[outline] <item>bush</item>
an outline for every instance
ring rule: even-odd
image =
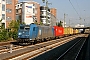
[[[8,34],[6,30],[2,30],[0,33],[0,41],[5,40],[7,40],[9,38]]]
[[[12,38],[15,39],[17,39],[17,32],[13,32],[12,34]]]

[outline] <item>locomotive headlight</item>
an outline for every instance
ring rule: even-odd
[[[18,33],[18,35],[21,35],[23,33]]]

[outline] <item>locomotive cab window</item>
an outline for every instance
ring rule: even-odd
[[[31,28],[29,26],[25,26],[25,30],[29,30]]]
[[[20,26],[20,29],[24,29],[24,26]]]

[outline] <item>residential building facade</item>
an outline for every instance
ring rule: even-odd
[[[47,24],[47,25],[52,25],[53,24],[54,27],[56,25],[56,9],[55,8],[52,8],[50,9],[49,7],[47,11],[47,15],[46,15],[46,7],[45,6],[40,6],[40,4],[34,1],[29,1],[29,2],[20,2],[20,3],[16,4],[16,19],[21,21],[21,23],[24,22],[25,24],[31,24],[31,23],[37,22],[39,25],[41,22],[46,25]],[[47,16],[47,17],[46,17]]]
[[[10,22],[13,20],[16,20],[16,12],[15,5],[17,4],[18,0],[6,0],[6,27],[8,27]]]
[[[16,20],[20,20],[20,23],[22,23],[22,3],[18,3],[15,5],[16,9]]]
[[[56,26],[56,20],[57,20],[55,16],[51,13],[50,14],[51,18],[50,25],[52,26]]]
[[[56,12],[57,14],[57,10],[55,8],[51,8],[50,11],[51,15],[50,13],[51,17],[51,26],[56,26],[56,25],[57,17],[56,19],[57,15]]]
[[[46,25],[46,24],[49,25],[50,25],[51,18],[50,17],[50,9],[48,8],[45,7],[47,6],[41,6],[40,9],[40,18],[42,23]],[[47,13],[46,15],[46,11],[47,9]]]
[[[57,11],[56,8],[51,8],[50,10],[51,14],[53,14],[56,18],[57,13],[56,15]]]
[[[20,18],[21,23],[24,22],[26,24],[30,24],[36,22],[39,24],[40,24],[40,4],[36,2],[32,1],[28,1],[30,2],[22,2],[17,4],[16,7],[16,9],[17,13],[16,11],[17,15],[16,13],[17,17],[21,16],[21,20]]]
[[[0,26],[3,25],[4,25],[5,29],[6,27],[6,0],[0,0],[0,8],[1,6],[0,11],[0,20],[3,20],[0,22]]]
[[[19,1],[17,0],[0,0],[0,8],[1,6],[0,11],[0,21],[2,18],[1,24],[6,28],[8,28],[9,24],[12,20],[16,20],[15,16],[16,16],[15,4]]]

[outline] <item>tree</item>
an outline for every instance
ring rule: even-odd
[[[60,21],[60,25],[61,27],[63,22],[61,21]]]
[[[10,28],[12,32],[17,31],[18,31],[19,25],[20,25],[20,21],[18,20],[16,21],[14,20],[13,19],[9,25],[9,30]]]
[[[9,29],[12,31],[9,32],[9,36],[15,39],[17,38],[17,35],[20,23],[20,20],[14,21],[16,20],[12,20],[10,24],[9,25]]]
[[[0,31],[2,28],[2,22],[1,24],[2,20],[1,18],[0,23]]]
[[[64,22],[61,21],[56,23],[57,26],[61,26],[62,28],[62,23]]]
[[[38,25],[37,21],[35,19],[34,24],[37,24]]]
[[[3,24],[2,23],[1,24],[2,20],[1,18],[0,23],[0,41],[3,41],[4,39],[4,41],[9,38],[7,34],[7,30],[5,29]]]
[[[10,39],[11,38],[12,38],[16,39],[17,37],[18,29],[20,24],[20,20],[14,21],[16,20],[12,20],[10,23],[8,28],[6,29],[2,26],[4,26],[1,22],[3,20],[0,20],[1,26],[0,27],[1,27],[0,30],[0,41],[6,41]]]

